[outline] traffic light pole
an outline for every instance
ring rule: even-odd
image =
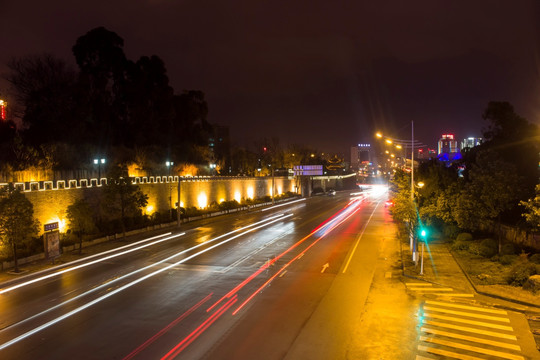
[[[422,242],[421,257],[421,262],[420,275],[421,275],[425,274],[423,273],[424,257],[424,246],[425,242]]]

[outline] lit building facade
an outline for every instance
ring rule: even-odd
[[[454,139],[454,135],[452,134],[443,134],[438,142],[438,155],[445,154],[454,154],[458,152],[459,152],[458,145],[457,141]]]
[[[358,171],[361,168],[363,168],[363,164],[368,164],[372,162],[371,144],[365,143],[363,144],[358,144],[357,146],[351,147],[351,167],[354,171]]]
[[[467,138],[462,140],[461,144],[460,145],[460,150],[462,150],[466,148],[472,148],[481,144],[483,139],[481,138],[469,137]]]

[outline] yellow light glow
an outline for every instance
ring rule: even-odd
[[[376,133],[376,137],[381,138],[382,138],[383,134],[382,136],[382,133],[378,132]]]
[[[253,199],[254,195],[254,191],[253,187],[248,187],[247,192],[247,196],[249,199]]]
[[[46,224],[51,223],[58,222],[58,230],[61,232],[65,232],[66,228],[66,221],[64,218],[63,220],[58,217],[59,216],[55,216],[51,218],[46,222],[45,222]]]
[[[241,195],[240,191],[235,191],[234,195],[234,199],[239,203],[241,202]]]
[[[223,199],[222,197],[219,201],[219,203],[221,203],[225,201],[224,197]]]
[[[154,212],[154,206],[152,205],[148,205],[146,208],[146,212],[149,216],[150,215]]]
[[[384,152],[387,154],[389,154],[389,151],[387,150]]]
[[[398,144],[399,145],[394,146],[398,149],[402,149],[402,146]]]
[[[180,208],[181,206],[183,209],[184,205],[184,204],[181,200],[180,204]]]
[[[389,155],[393,158],[396,156],[393,154]]]
[[[418,184],[417,184],[419,188],[421,188],[425,185],[424,182],[418,182]]]
[[[278,194],[282,194],[282,187],[281,186],[277,186],[277,192]]]
[[[197,199],[198,200],[198,204],[200,208],[206,208],[207,206],[208,198],[207,200],[207,195],[203,192],[201,193],[200,193]]]
[[[392,140],[388,139],[386,139],[386,143],[388,144],[392,144]]]

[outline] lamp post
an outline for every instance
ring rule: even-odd
[[[174,162],[170,161],[166,161],[166,163],[165,163],[168,169],[168,179],[167,179],[169,183],[169,198],[170,214],[170,218],[172,221],[172,187],[170,181],[171,168],[174,164]]]
[[[101,164],[105,164],[106,160],[105,158],[96,158],[98,159],[93,159],[93,161],[94,165],[98,165],[98,183],[101,178]]]
[[[412,207],[416,210],[415,200],[414,195],[414,153],[415,149],[423,147],[424,145],[416,141],[414,137],[414,123],[415,122],[411,121],[411,140],[396,139],[389,137],[385,136],[379,132],[376,133],[376,137],[382,139],[384,138],[386,144],[393,145],[400,150],[405,145],[405,155],[408,146],[411,150],[411,183],[410,198]],[[413,220],[412,218],[410,224],[411,224],[409,237],[410,239],[410,248],[412,252],[412,258],[416,265],[418,259],[417,252],[417,248],[414,233],[413,224]]]

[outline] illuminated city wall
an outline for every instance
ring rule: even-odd
[[[16,187],[22,190],[34,206],[34,216],[41,223],[40,230],[43,231],[43,224],[54,222],[59,222],[61,231],[65,230],[66,218],[66,208],[78,199],[85,199],[90,202],[92,206],[97,207],[102,199],[101,188],[96,179],[88,180],[81,180],[59,181],[53,182],[15,183]],[[241,203],[248,199],[259,198],[272,195],[272,177],[236,177],[234,178],[191,178],[182,180],[180,192],[181,198],[181,207],[187,208],[191,207],[205,208],[213,202],[219,203],[223,201],[236,200]],[[162,212],[170,211],[169,201],[175,208],[178,194],[178,177],[171,177],[169,183],[167,177],[151,177],[149,178],[136,178],[135,182],[148,197],[148,205],[144,212],[149,215],[157,211]],[[276,177],[274,181],[277,195],[290,191],[295,191],[295,180],[284,177]]]

